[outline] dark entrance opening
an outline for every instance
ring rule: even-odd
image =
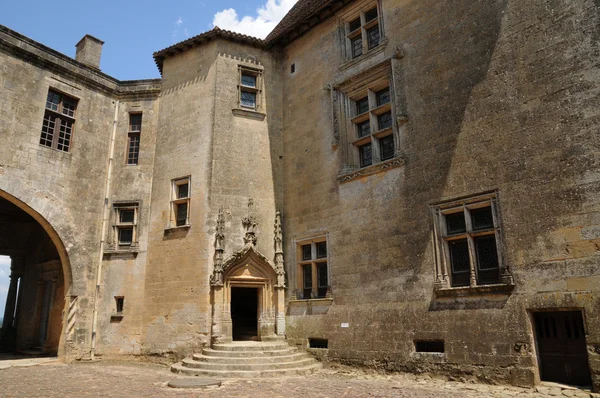
[[[581,311],[563,311],[561,312],[539,312],[533,314],[534,318],[540,365],[541,380],[583,386],[591,385],[591,376],[588,359],[584,325]]]
[[[233,340],[258,340],[258,288],[231,287],[231,300],[232,334]]]

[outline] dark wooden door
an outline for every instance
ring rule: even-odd
[[[577,385],[591,385],[591,380],[582,314],[578,311],[565,311],[563,312],[540,312],[534,314],[535,326],[540,362],[542,380]]]

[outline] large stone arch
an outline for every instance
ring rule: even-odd
[[[4,323],[0,337],[0,346],[3,350],[37,352],[41,354],[55,354],[62,358],[67,358],[67,337],[74,328],[74,312],[76,308],[73,304],[73,275],[68,250],[59,234],[47,217],[22,200],[4,190],[0,190],[0,202],[4,211],[1,217],[20,217],[26,224],[14,223],[14,228],[25,224],[32,226],[24,247],[35,254],[36,246],[43,247],[46,253],[51,253],[51,257],[41,260],[29,254],[11,254],[11,277],[6,308],[0,309],[5,316]],[[3,241],[3,250],[11,246],[17,251],[18,247],[13,243],[21,241],[12,239],[6,225],[12,225],[8,218],[3,224],[0,236]]]

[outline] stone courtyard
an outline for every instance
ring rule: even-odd
[[[209,387],[205,389],[174,389],[167,386],[168,382],[178,378],[165,367],[148,363],[99,361],[91,363],[80,362],[68,364],[43,360],[38,366],[16,366],[0,370],[0,382],[3,386],[3,397],[218,397],[387,397],[443,398],[458,397],[464,398],[477,397],[511,397],[526,398],[556,396],[598,398],[600,394],[550,383],[546,383],[533,389],[472,383],[405,374],[384,375],[341,366],[324,370],[305,377],[269,378],[261,379],[223,379],[221,387]],[[19,361],[12,361],[15,366]]]

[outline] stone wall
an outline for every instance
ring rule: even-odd
[[[447,373],[468,375],[484,380],[530,385],[538,376],[530,311],[540,309],[583,308],[588,334],[587,339],[596,385],[598,381],[598,275],[598,203],[597,141],[594,131],[598,129],[596,68],[598,8],[594,2],[583,0],[569,3],[517,1],[483,2],[438,2],[382,1],[386,41],[383,51],[360,62],[344,63],[340,51],[341,36],[335,16],[314,28],[284,49],[284,229],[290,286],[297,284],[294,240],[327,232],[333,303],[309,315],[288,316],[288,336],[300,338],[328,338],[330,358],[390,370],[428,371],[434,369]],[[513,293],[442,298],[434,296],[435,266],[431,204],[497,189],[504,242],[503,253],[517,283]],[[338,183],[343,157],[336,140],[329,93],[324,87],[342,82],[387,59],[392,66],[396,117],[409,116],[406,128],[400,130],[400,153],[406,164],[374,175]],[[444,339],[446,348],[444,357],[416,355],[413,341],[417,339]],[[307,313],[293,310],[306,304],[291,301],[288,314]],[[296,73],[290,74],[290,64],[295,64]]]

